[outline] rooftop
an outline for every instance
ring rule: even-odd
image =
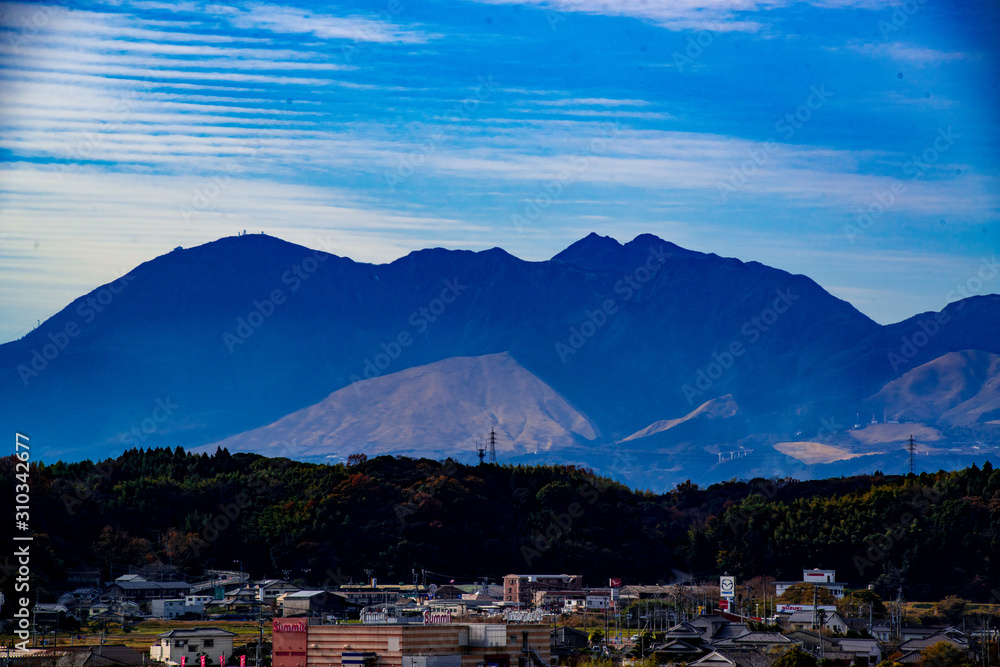
[[[156,635],[162,638],[180,638],[203,637],[215,637],[229,635],[235,637],[236,633],[224,629],[213,627],[199,627],[201,628],[175,629]]]

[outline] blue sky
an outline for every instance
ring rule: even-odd
[[[998,132],[1000,8],[995,3],[742,0],[621,2],[610,0],[392,0],[363,4],[66,2],[3,4],[0,13],[0,342],[16,338],[76,297],[158,255],[250,229],[364,261],[387,262],[421,247],[504,248],[523,259],[546,259],[593,230],[626,241],[646,231],[695,250],[758,261],[810,277],[882,324],[942,306],[964,293],[1000,293],[1000,275],[976,280],[1000,249],[1000,136]]]

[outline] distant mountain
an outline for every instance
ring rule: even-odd
[[[622,439],[621,442],[640,439],[669,430],[696,418],[711,419],[724,419],[734,416],[738,411],[738,407],[730,394],[719,398],[710,399],[683,417],[666,420],[660,420]]]
[[[363,380],[338,390],[313,406],[291,413],[272,424],[231,437],[202,449],[214,452],[217,446],[234,451],[252,451],[269,455],[345,459],[354,452],[432,457],[441,453],[467,447],[478,439],[486,446],[491,429],[496,431],[496,450],[500,457],[570,447],[598,436],[592,424],[547,385],[517,363],[508,353],[501,353],[476,357],[456,357],[376,378]]]
[[[876,410],[882,408],[883,413],[896,420],[931,422],[957,426],[976,426],[1000,419],[1000,356],[977,350],[964,350],[960,352],[950,352],[911,370],[889,383],[867,402]]]
[[[447,443],[436,454],[470,460],[475,456],[472,436],[495,423],[510,461],[571,462],[614,473],[615,459],[634,458],[635,484],[668,484],[688,477],[707,481],[745,473],[841,474],[846,468],[802,469],[803,461],[774,448],[775,443],[813,441],[865,455],[864,445],[849,433],[859,412],[870,411],[884,387],[930,361],[967,350],[1000,355],[1000,296],[973,297],[893,325],[880,326],[809,279],[755,263],[690,251],[648,234],[625,243],[592,234],[545,262],[525,262],[497,248],[480,252],[433,249],[417,251],[386,265],[367,265],[258,234],[233,237],[165,254],[75,301],[23,338],[0,347],[0,426],[30,434],[46,460],[103,457],[131,447],[214,445],[236,436],[272,453],[278,445],[269,433],[310,443],[308,457],[320,457],[358,451],[404,451],[418,441]],[[997,445],[989,399],[982,404],[928,400],[920,418],[944,435],[939,448],[969,441]],[[696,413],[700,405],[728,405],[739,406],[730,415]],[[462,369],[460,358],[486,359],[478,370]],[[873,457],[851,457],[829,465],[861,465]],[[935,413],[938,405],[949,405],[947,419]],[[286,455],[307,456],[290,445]],[[891,454],[885,465],[904,465]]]

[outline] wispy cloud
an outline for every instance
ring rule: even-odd
[[[889,60],[919,65],[940,65],[956,61],[969,60],[978,57],[976,54],[963,51],[944,51],[927,47],[897,42],[868,43],[853,41],[841,46],[826,46],[825,51],[843,51],[856,53],[868,57],[883,60]]]
[[[770,19],[768,12],[797,3],[793,0],[684,0],[645,0],[641,2],[625,2],[618,0],[474,0],[486,4],[501,4],[532,5],[551,12],[578,13],[614,17],[627,17],[648,21],[672,30],[708,30],[714,32],[759,32]],[[874,9],[883,5],[874,0],[816,0],[810,4],[825,8],[841,8],[848,7]]]
[[[439,38],[440,34],[428,33],[392,22],[389,12],[383,10],[383,18],[370,18],[362,16],[334,16],[285,6],[262,4],[254,4],[243,10],[226,8],[227,19],[235,27],[242,29],[262,29],[275,33],[312,35],[321,39],[336,40],[347,40],[358,42],[418,44]]]

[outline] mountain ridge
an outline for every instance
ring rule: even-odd
[[[588,451],[569,447],[564,454],[590,466],[601,460],[601,450],[657,422],[688,414],[703,403],[729,394],[740,408],[733,418],[686,423],[644,439],[640,449],[653,448],[665,461],[683,455],[710,458],[722,448],[742,442],[797,441],[796,433],[822,429],[823,420],[847,423],[866,400],[905,372],[948,353],[972,348],[999,355],[1000,296],[972,297],[891,325],[879,325],[808,278],[755,263],[687,250],[648,234],[624,243],[592,233],[546,261],[526,262],[498,248],[478,251],[425,248],[385,264],[367,264],[263,235],[228,237],[186,250],[178,249],[140,265],[119,280],[82,296],[21,339],[0,346],[0,425],[44,438],[51,456],[83,458],[132,446],[204,446],[264,426],[318,402],[374,370],[376,378],[452,358],[506,353],[588,419],[599,434]],[[165,420],[154,420],[159,400],[179,406]],[[991,443],[991,428],[976,420],[969,428]],[[104,299],[101,310],[86,318],[88,299]],[[398,345],[399,355],[382,356]]]

